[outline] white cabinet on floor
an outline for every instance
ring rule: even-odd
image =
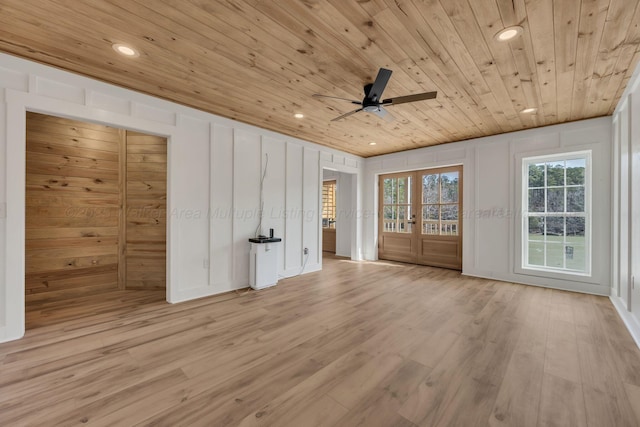
[[[278,280],[278,263],[277,258],[278,250],[281,240],[280,238],[257,238],[253,239],[248,239],[251,245],[250,252],[250,285],[253,289],[257,290],[276,285]]]

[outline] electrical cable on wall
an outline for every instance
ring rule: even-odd
[[[302,275],[302,273],[303,273],[310,255],[309,252],[310,251],[307,251],[303,264],[300,271],[296,276]]]
[[[262,228],[264,205],[264,182],[267,172],[268,165],[269,161],[268,153],[265,153],[265,157],[266,159],[263,173],[262,174],[260,182],[260,199],[259,222],[254,234],[256,238],[259,236]]]
[[[292,276],[288,276],[278,275],[278,278],[281,279],[286,279],[296,277],[302,275],[307,264],[310,254],[308,251],[303,262],[303,264],[300,271],[296,274]]]

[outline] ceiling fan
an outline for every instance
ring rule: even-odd
[[[364,86],[365,97],[360,101],[337,97],[318,94],[313,94],[314,97],[320,97],[344,100],[356,105],[360,105],[362,107],[344,114],[333,119],[330,121],[336,121],[347,117],[362,111],[372,113],[387,120],[393,119],[383,106],[387,106],[437,98],[437,91],[416,94],[385,99],[381,99],[382,94],[390,78],[392,71],[384,68],[380,68],[375,81]]]

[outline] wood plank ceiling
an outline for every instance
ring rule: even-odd
[[[611,114],[640,58],[640,0],[216,0],[165,0],[1,0],[0,5],[0,50],[224,116],[366,157],[375,155]],[[384,98],[437,90],[438,99],[389,107],[396,120],[389,122],[364,112],[334,123],[329,120],[354,108],[345,101],[311,98],[316,93],[361,100],[363,84],[373,81],[380,66],[394,70]],[[500,29],[513,25],[522,25],[523,35],[509,42],[498,42],[493,37]],[[140,51],[140,57],[131,59],[115,54],[112,43],[126,43]],[[536,114],[521,114],[523,108],[537,108]],[[303,119],[293,118],[297,112],[305,114]]]

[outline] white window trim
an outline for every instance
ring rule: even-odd
[[[557,153],[535,156],[521,157],[520,162],[520,181],[518,185],[520,196],[519,209],[522,213],[520,223],[517,230],[520,242],[520,258],[516,271],[523,274],[542,275],[561,278],[569,276],[592,277],[592,161],[592,150],[584,150],[562,153]],[[585,248],[586,267],[585,271],[579,271],[560,268],[528,265],[528,222],[529,214],[525,209],[528,205],[528,165],[532,163],[555,161],[562,161],[578,159],[586,158],[585,177]]]

